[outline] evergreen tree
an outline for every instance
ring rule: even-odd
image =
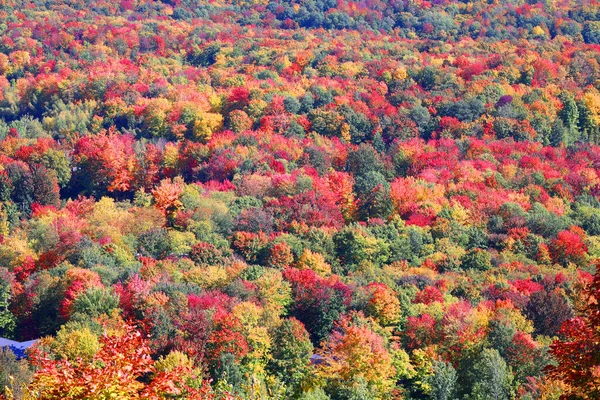
[[[567,131],[570,138],[577,140],[579,137],[579,131],[578,127],[579,117],[579,110],[577,104],[574,99],[573,95],[569,93],[564,93],[559,97],[563,104],[563,107],[558,114],[562,121]]]
[[[452,364],[446,362],[436,361],[433,366],[434,374],[429,377],[428,383],[431,387],[430,397],[434,400],[451,400],[455,398],[455,388],[457,380],[457,374]]]
[[[16,326],[16,322],[13,314],[8,308],[10,304],[12,275],[4,268],[0,268],[0,336],[11,336]]]
[[[550,144],[556,148],[562,144],[567,144],[568,132],[562,120],[560,119],[556,119],[552,127],[550,138]]]
[[[293,318],[291,319],[285,319],[275,331],[273,338],[273,357],[267,368],[282,381],[287,385],[289,394],[299,390],[303,379],[309,371],[310,359],[314,349],[309,337],[308,333],[302,324],[297,320]]]
[[[475,379],[470,398],[472,400],[507,400],[511,399],[513,374],[497,350],[493,349],[485,349],[481,354],[478,361],[475,363],[473,372]]]

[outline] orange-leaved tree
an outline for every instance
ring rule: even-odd
[[[206,381],[202,385],[188,384],[193,373],[188,366],[182,365],[168,371],[158,370],[150,354],[150,349],[147,341],[135,327],[124,324],[121,335],[111,335],[104,333],[100,339],[101,349],[89,360],[78,359],[74,361],[55,357],[42,346],[35,347],[30,356],[30,361],[37,369],[29,389],[32,398],[45,399],[98,399],[117,398],[140,399],[161,399],[166,397],[192,399],[211,399],[210,387]],[[191,386],[201,386],[196,388]]]
[[[319,352],[320,359],[317,367],[318,375],[327,382],[326,388],[333,392],[359,386],[364,384],[373,397],[378,399],[381,394],[388,393],[393,389],[396,370],[393,364],[393,357],[387,348],[383,338],[374,331],[370,325],[377,326],[375,322],[364,317],[361,312],[353,315],[351,314],[341,319],[337,326],[327,340],[323,342],[323,347]]]

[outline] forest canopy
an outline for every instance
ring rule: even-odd
[[[24,359],[0,348],[0,399],[95,399],[122,398],[351,400],[356,399],[508,400],[597,399],[600,394],[600,309],[600,64],[600,3],[595,0],[495,0],[291,1],[87,0],[45,1],[0,0],[0,337],[22,341],[39,339]]]

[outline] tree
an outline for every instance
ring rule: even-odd
[[[370,171],[363,175],[358,175],[354,186],[358,199],[358,209],[359,217],[363,220],[367,220],[370,218],[376,218],[387,219],[391,214],[393,210],[393,204],[390,195],[390,186],[383,175],[379,172],[374,171]]]
[[[211,138],[214,133],[218,131],[222,128],[224,119],[222,115],[218,113],[206,112],[199,114],[196,119],[194,123],[192,131],[193,135],[193,139],[205,143]],[[243,123],[247,124],[249,122],[247,120]]]
[[[101,289],[103,288],[99,275],[95,272],[80,268],[70,268],[63,277],[61,282],[64,288],[63,297],[60,307],[60,313],[65,319],[72,315],[74,303],[78,296],[85,293],[92,288]],[[83,300],[80,304],[81,310],[85,309],[82,305],[86,303]]]
[[[310,112],[309,117],[313,129],[318,133],[322,135],[331,137],[338,136],[344,137],[342,129],[343,128],[344,118],[341,114],[333,110],[328,110],[322,107],[323,108],[318,108]],[[347,139],[350,139],[349,133]]]
[[[158,259],[164,258],[167,254],[170,248],[166,229],[160,228],[153,228],[141,234],[138,238],[138,249],[143,256],[149,256]]]
[[[310,373],[310,359],[314,349],[307,332],[302,323],[294,318],[289,318],[282,321],[281,325],[277,327],[273,335],[272,358],[267,366],[268,370],[285,383],[288,388],[288,393],[291,394],[299,390],[304,378]]]
[[[376,399],[388,393],[393,388],[395,371],[392,356],[386,348],[382,337],[376,334],[367,324],[363,325],[359,322],[352,322],[350,316],[342,320],[324,344],[322,349],[318,353],[323,359],[317,366],[317,373],[329,382],[325,390],[334,393],[342,388],[357,386],[364,382],[369,395]]]
[[[293,255],[292,250],[288,244],[284,242],[280,242],[271,245],[268,251],[267,261],[267,265],[272,268],[276,268],[282,270],[288,267],[293,263],[294,259]]]
[[[189,63],[195,66],[202,67],[208,67],[214,64],[221,49],[221,43],[214,42],[201,49],[196,48],[188,53],[186,58]]]
[[[293,301],[290,308],[290,314],[302,322],[309,332],[313,344],[317,345],[327,338],[335,323],[347,309],[350,303],[350,292],[348,287],[334,277],[326,279],[320,278],[313,270],[300,270],[289,268],[284,271],[284,278],[291,284]]]
[[[367,139],[371,138],[372,127],[371,123],[365,114],[356,111],[348,106],[340,106],[340,112],[344,117],[349,129],[349,133],[352,143],[358,144],[363,143]]]
[[[354,150],[349,151],[347,160],[346,169],[354,174],[354,177],[365,176],[370,172],[383,173],[385,168],[383,161],[373,146],[367,143],[363,143]]]
[[[306,248],[297,260],[295,267],[301,270],[306,269],[312,270],[322,277],[328,277],[331,273],[331,266],[325,260],[324,256],[321,254],[316,252],[312,252],[310,249]]]
[[[190,257],[193,261],[202,266],[206,266],[218,264],[222,261],[224,256],[223,251],[218,248],[210,243],[203,242],[199,242],[192,246],[190,253]]]
[[[76,328],[72,328],[68,322],[57,332],[56,337],[50,340],[50,347],[54,355],[59,359],[63,359],[68,360],[76,365],[81,361],[90,362],[94,356],[100,349],[100,343],[96,335],[88,327]]]
[[[573,96],[570,93],[566,92],[559,97],[563,104],[563,108],[559,111],[558,115],[562,120],[565,126],[569,132],[571,137],[575,137],[576,132],[577,134],[579,119],[580,117],[578,107]]]
[[[434,400],[451,400],[455,398],[455,388],[457,380],[457,373],[451,363],[440,361],[435,361],[433,364],[433,374],[428,377],[427,382],[431,388],[429,395]]]
[[[586,21],[582,33],[583,37],[586,43],[595,44],[600,44],[600,22],[594,21]]]
[[[585,263],[587,254],[587,246],[585,242],[585,232],[580,227],[573,226],[567,230],[559,232],[557,236],[550,244],[550,252],[554,262],[559,263],[565,266],[569,263],[573,263],[577,265],[582,265]]]
[[[245,378],[241,369],[238,363],[236,363],[235,356],[230,353],[222,353],[219,358],[218,365],[213,374],[216,382],[215,386],[216,388],[225,387],[233,394],[237,394],[243,390],[243,385],[245,382]]]
[[[10,300],[12,296],[12,286],[14,283],[14,276],[6,268],[0,267],[0,336],[5,337],[10,337],[16,327],[16,321],[13,313],[9,310]]]
[[[564,399],[595,399],[600,398],[600,293],[600,270],[596,265],[596,272],[591,283],[587,285],[582,295],[585,305],[580,315],[564,322],[559,332],[562,338],[554,341],[550,347],[550,353],[555,359],[557,364],[546,367],[546,372],[553,378],[564,381],[567,385],[567,391],[564,395]]]
[[[333,236],[333,240],[337,254],[343,266],[344,270],[349,271],[357,270],[361,264],[366,261],[374,263],[376,265],[380,265],[386,262],[389,257],[389,244],[382,240],[375,237],[365,228],[357,224],[345,226]]]
[[[26,395],[27,391],[26,389],[30,382],[33,376],[33,372],[30,367],[29,363],[24,359],[18,360],[13,350],[7,347],[0,347],[0,397],[10,399],[16,398],[17,399],[27,399]]]
[[[512,342],[513,338],[517,332],[513,322],[495,318],[489,322],[489,332],[487,336],[487,340],[489,344],[493,349],[497,350],[502,357],[506,358],[508,350]]]
[[[383,326],[392,326],[398,323],[401,317],[401,306],[395,292],[385,284],[379,283],[370,283],[366,288],[369,298],[366,308],[366,313],[374,318]]]
[[[156,370],[147,342],[133,326],[122,326],[122,334],[109,336],[105,332],[100,339],[101,349],[87,362],[81,359],[75,364],[66,359],[57,359],[40,347],[34,349],[30,356],[31,363],[37,368],[29,390],[43,399],[84,399],[99,400],[109,398],[136,398],[157,399],[166,397],[202,399],[212,397],[206,385],[199,389],[194,389],[186,384],[185,376],[190,371],[183,366],[168,372]]]
[[[155,204],[166,216],[172,219],[180,208],[184,207],[180,200],[180,196],[184,193],[185,185],[181,178],[176,178],[172,180],[168,179],[162,180],[159,186],[152,190],[152,194],[154,198]]]
[[[228,125],[231,130],[237,133],[240,133],[250,129],[252,126],[252,121],[244,111],[240,110],[233,110],[229,115],[229,121]]]
[[[23,210],[29,210],[30,207],[34,200],[34,196],[35,190],[33,178],[29,167],[24,162],[14,162],[6,165],[6,171],[12,186],[12,190],[11,197],[14,203],[18,205]]]
[[[568,141],[569,137],[567,128],[565,126],[563,120],[558,119],[553,123],[549,139],[551,146],[557,147],[564,144],[568,145]]]
[[[291,290],[290,285],[284,278],[280,271],[273,269],[267,269],[255,282],[257,286],[257,296],[263,305],[265,312],[270,312],[277,316],[281,315],[291,302]]]
[[[470,269],[484,271],[488,270],[492,268],[491,259],[490,253],[482,249],[476,248],[468,251],[461,259],[461,265],[463,269]]]
[[[44,166],[40,164],[35,164],[30,167],[34,191],[33,192],[33,201],[41,205],[51,205],[58,206],[60,202],[59,189],[57,178],[55,173]]]
[[[584,95],[582,99],[583,105],[579,106],[580,111],[580,123],[581,127],[589,129],[594,128],[600,125],[600,93],[596,90],[588,90]]]
[[[431,66],[427,66],[419,71],[415,76],[415,81],[424,89],[428,91],[433,90],[440,83],[441,79],[439,72],[435,68]]]
[[[564,295],[556,289],[551,291],[541,290],[530,295],[525,311],[527,316],[534,324],[536,334],[551,336],[555,336],[560,329],[562,324],[573,317],[573,313],[572,309]]]
[[[78,194],[95,195],[102,195],[109,191],[119,193],[131,191],[138,164],[134,149],[134,136],[117,134],[113,128],[94,136],[84,136],[75,143],[73,155],[74,171],[70,187],[72,191]]]
[[[86,291],[79,294],[75,299],[72,306],[72,312],[75,313],[88,316],[91,318],[96,318],[102,315],[111,315],[112,311],[118,309],[119,305],[119,298],[114,294],[112,289],[93,287],[89,287]]]
[[[474,379],[474,383],[470,398],[474,400],[510,400],[512,397],[512,382],[513,376],[511,370],[496,349],[485,349],[480,355],[473,368]]]
[[[413,121],[417,126],[420,134],[423,137],[427,137],[430,132],[432,123],[431,119],[431,115],[428,109],[420,105],[416,105],[410,112],[410,116]]]

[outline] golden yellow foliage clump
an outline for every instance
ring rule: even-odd
[[[221,129],[223,125],[223,117],[221,114],[213,113],[203,113],[199,115],[194,124],[193,129],[194,138],[202,142],[205,142],[209,140],[213,134]]]
[[[299,270],[308,269],[312,270],[322,277],[326,277],[330,275],[332,271],[330,266],[325,260],[322,254],[313,252],[306,248],[298,259],[296,266]]]
[[[341,136],[345,141],[350,142],[351,138],[350,133],[350,126],[348,123],[344,122],[341,127]]]
[[[193,362],[186,354],[179,351],[172,351],[166,356],[162,356],[156,361],[154,365],[157,371],[164,372],[171,372],[179,367],[183,367],[186,369],[193,369]]]
[[[163,151],[162,158],[162,163],[165,167],[174,168],[176,167],[179,157],[179,148],[176,144],[172,143],[167,143]]]
[[[29,64],[31,60],[31,56],[29,52],[24,50],[19,50],[12,52],[9,56],[12,66],[16,69],[22,68],[28,64]]]
[[[404,67],[399,67],[394,70],[393,75],[392,75],[395,80],[404,80],[408,78],[408,74],[406,68]]]
[[[532,31],[533,35],[538,36],[536,37],[541,37],[545,36],[545,32],[543,28],[542,27],[538,25],[539,26],[534,27]]]
[[[255,374],[262,374],[270,358],[271,339],[268,333],[268,329],[264,325],[263,320],[263,310],[255,304],[250,302],[241,302],[235,306],[232,312],[234,316],[238,318],[243,327],[242,331],[247,340],[250,345],[251,349],[250,353],[245,357],[248,369]]]
[[[90,331],[90,329],[86,327],[72,330],[62,327],[58,332],[55,339],[50,340],[50,346],[55,354],[60,357],[72,361],[74,361],[79,358],[90,361],[100,348],[100,343],[96,335]]]
[[[204,289],[212,289],[225,286],[229,281],[226,268],[222,266],[206,266],[204,267],[198,267],[192,268],[189,272],[184,275],[184,281],[196,284]]]
[[[346,387],[356,381],[357,376],[361,378],[373,389],[371,399],[382,399],[389,393],[394,386],[394,378],[396,371],[393,358],[384,346],[382,338],[366,326],[343,326],[341,331],[333,334],[324,344],[320,354],[325,361],[318,366],[317,374],[335,387]]]
[[[88,223],[88,227],[87,232],[89,232],[90,236],[99,238],[106,237],[110,237],[113,243],[121,243],[122,237],[123,229],[131,223],[132,217],[127,210],[117,207],[113,198],[106,197],[102,197],[98,202],[94,204],[92,211],[87,219]]]
[[[4,73],[8,70],[9,66],[9,61],[8,56],[5,55],[0,53],[0,73]]]
[[[600,94],[596,89],[591,90],[584,94],[584,102],[590,112],[590,117],[595,125],[600,125]]]
[[[382,284],[371,284],[368,290],[372,293],[366,309],[367,313],[374,318],[383,326],[392,326],[399,322],[401,315],[401,306],[397,296],[392,289]]]

